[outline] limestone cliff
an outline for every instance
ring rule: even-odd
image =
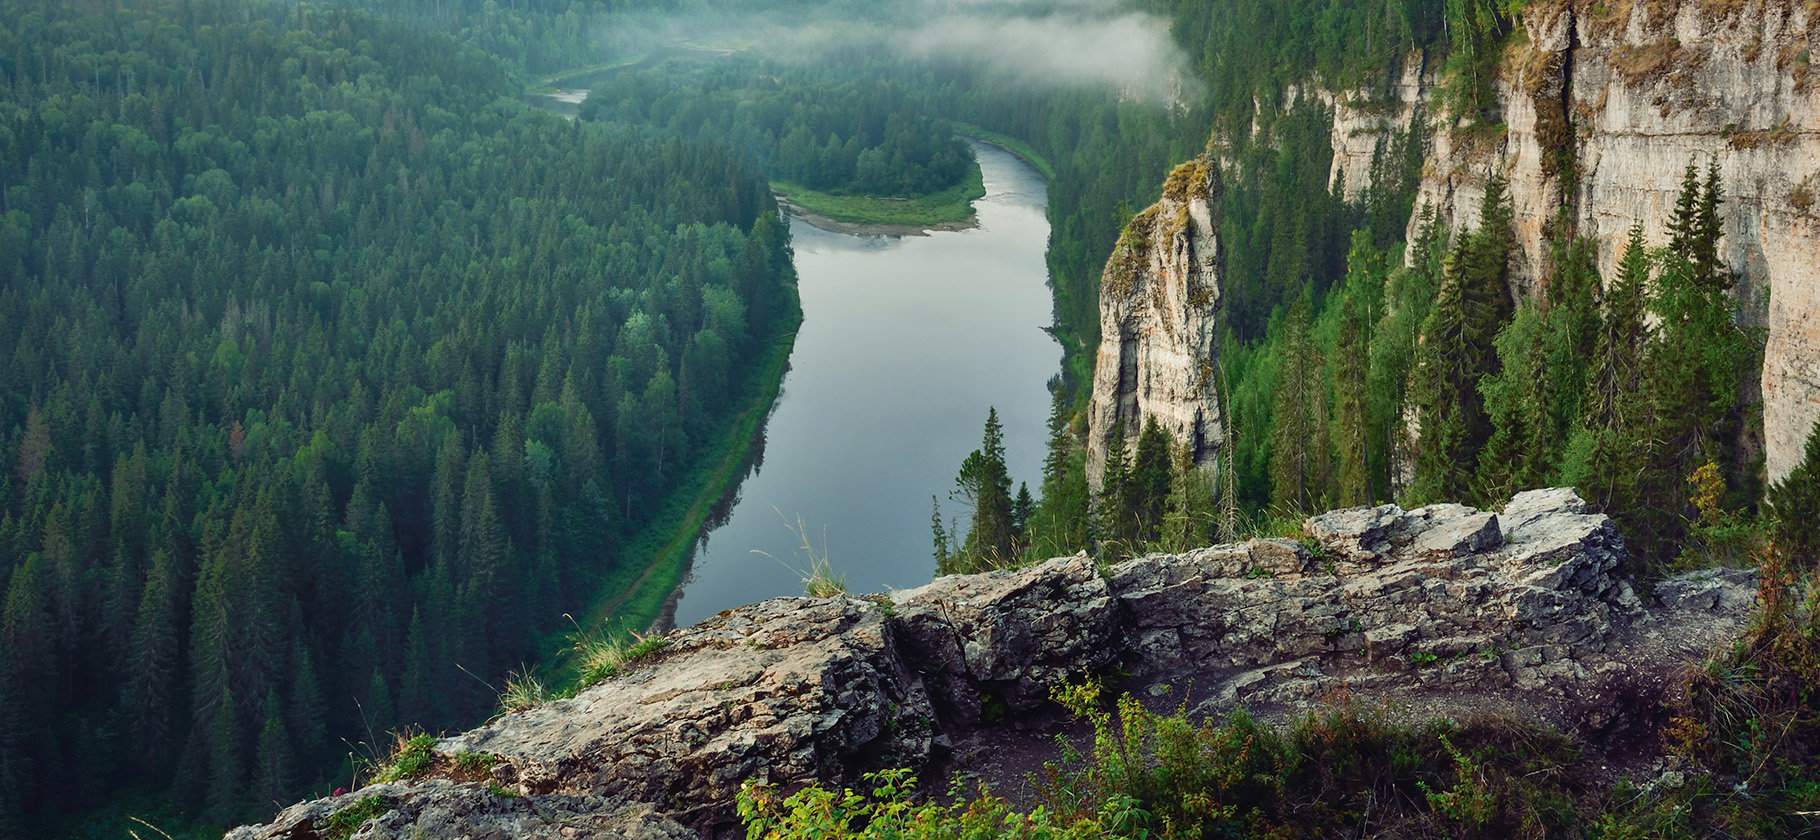
[[[1123,674],[1118,689],[1211,716],[1242,704],[1268,719],[1311,706],[1336,689],[1429,714],[1469,709],[1546,723],[1593,738],[1666,701],[1678,668],[1742,628],[1756,592],[1750,572],[1702,572],[1658,583],[1655,606],[1645,608],[1619,573],[1625,548],[1608,518],[1588,512],[1570,489],[1521,493],[1499,513],[1446,504],[1405,511],[1391,505],[1329,513],[1303,524],[1308,541],[1260,540],[1130,560],[1102,571],[1085,556],[1059,558],[1029,569],[950,577],[888,596],[778,599],[726,612],[668,636],[664,653],[574,697],[512,713],[435,745],[433,761],[413,778],[291,806],[266,825],[236,828],[229,840],[305,840],[322,836],[337,813],[356,840],[432,837],[740,837],[731,801],[744,781],[850,783],[867,770],[889,766],[938,772],[1003,748],[1010,717],[1026,728],[1043,719],[1051,686],[1086,672]]]
[[[1181,443],[1191,447],[1197,464],[1211,469],[1224,434],[1217,393],[1217,325],[1222,257],[1218,225],[1221,185],[1218,168],[1204,157],[1179,166],[1166,180],[1161,201],[1132,218],[1107,264],[1101,280],[1101,342],[1097,354],[1088,421],[1088,479],[1093,488],[1101,485],[1107,448],[1115,433],[1136,436],[1144,419],[1153,417]]]
[[[1768,342],[1760,380],[1768,474],[1777,479],[1798,463],[1807,431],[1820,415],[1820,207],[1820,95],[1809,75],[1809,42],[1820,13],[1814,6],[1770,0],[1555,2],[1531,3],[1508,49],[1497,86],[1502,125],[1437,124],[1417,200],[1433,205],[1456,230],[1476,222],[1487,175],[1496,170],[1508,176],[1520,251],[1514,262],[1515,294],[1534,293],[1545,274],[1549,232],[1562,209],[1569,224],[1598,241],[1600,270],[1611,277],[1631,225],[1641,221],[1648,243],[1661,245],[1686,165],[1718,161],[1725,188],[1723,257],[1738,279],[1737,291],[1747,325],[1767,327]],[[1313,91],[1333,108],[1334,171],[1344,170],[1346,191],[1357,194],[1377,135],[1407,126],[1418,114],[1433,119],[1437,78],[1415,60],[1387,98]]]

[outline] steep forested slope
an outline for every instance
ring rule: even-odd
[[[227,824],[252,804],[289,800],[345,748],[408,720],[436,728],[472,721],[491,705],[502,674],[530,658],[534,636],[620,563],[614,540],[644,519],[747,386],[759,351],[794,316],[787,243],[759,174],[715,147],[578,125],[518,105],[510,78],[493,58],[361,13],[311,6],[157,3],[104,15],[6,0],[0,12],[0,464],[0,835],[58,811],[88,806],[120,783],[149,784]]]

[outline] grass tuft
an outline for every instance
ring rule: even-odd
[[[822,539],[822,547],[817,549],[808,536],[806,524],[799,514],[794,525],[778,510],[780,518],[784,518],[786,527],[799,540],[796,555],[802,565],[794,565],[761,550],[753,549],[752,553],[770,557],[800,577],[804,585],[804,591],[807,596],[815,598],[827,598],[848,594],[844,580],[844,576],[834,571],[828,559],[825,530]]]
[[[416,777],[429,768],[435,757],[433,749],[437,739],[431,734],[407,730],[393,733],[394,747],[391,759],[374,777],[374,781],[380,783],[408,780]]]
[[[508,675],[506,686],[499,699],[499,710],[503,715],[525,710],[551,699],[552,695],[543,682],[527,671]]]

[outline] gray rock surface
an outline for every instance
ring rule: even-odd
[[[1082,554],[1019,570],[940,578],[925,586],[874,598],[777,599],[727,612],[669,635],[664,655],[573,697],[511,714],[435,745],[440,758],[423,777],[293,806],[267,825],[237,828],[231,840],[316,837],[332,812],[375,796],[385,805],[354,837],[679,837],[736,835],[732,801],[744,781],[848,783],[873,768],[927,768],[963,736],[972,743],[1046,704],[1050,687],[1084,673],[1122,673],[1128,689],[1159,697],[1190,683],[1195,712],[1216,715],[1238,706],[1294,710],[1339,689],[1440,714],[1489,709],[1571,728],[1610,726],[1618,683],[1656,680],[1741,627],[1755,598],[1751,572],[1702,571],[1657,584],[1662,605],[1646,609],[1619,573],[1625,550],[1608,518],[1588,513],[1570,489],[1521,493],[1500,514],[1443,504],[1405,511],[1390,505],[1333,512],[1306,521],[1307,540],[1260,540],[1135,559],[1102,569]],[[464,777],[450,758],[464,752],[497,757],[484,779]]]
[[[1121,431],[1135,439],[1145,419],[1153,419],[1189,448],[1198,466],[1212,471],[1225,435],[1217,394],[1217,317],[1223,261],[1218,223],[1222,190],[1218,167],[1203,156],[1178,166],[1164,183],[1160,202],[1134,216],[1104,268],[1100,288],[1101,332],[1087,422],[1087,476],[1092,487],[1100,487],[1109,443]]]

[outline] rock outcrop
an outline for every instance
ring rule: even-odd
[[[1191,446],[1196,464],[1212,470],[1225,432],[1217,395],[1217,330],[1222,254],[1217,222],[1220,212],[1221,182],[1217,166],[1204,157],[1179,166],[1166,181],[1161,200],[1132,219],[1104,269],[1100,292],[1101,332],[1088,418],[1087,473],[1090,486],[1100,487],[1108,447],[1115,434],[1136,435],[1144,418],[1154,418],[1181,443]]]
[[[1771,479],[1782,477],[1799,461],[1807,432],[1820,416],[1820,195],[1820,94],[1809,74],[1810,42],[1820,9],[1776,0],[1725,2],[1553,2],[1530,3],[1507,51],[1497,86],[1501,125],[1438,123],[1416,201],[1432,205],[1455,230],[1476,224],[1488,173],[1507,175],[1520,251],[1512,266],[1518,294],[1534,294],[1545,273],[1550,229],[1563,209],[1578,232],[1596,239],[1601,272],[1612,278],[1632,225],[1641,222],[1647,243],[1661,246],[1687,164],[1717,161],[1725,187],[1723,258],[1738,280],[1737,295],[1747,324],[1768,328],[1761,378],[1766,464]],[[1432,103],[1438,78],[1413,62],[1387,96],[1310,91],[1333,107],[1334,170],[1345,169],[1345,189],[1353,196],[1366,186],[1360,170],[1378,138],[1407,127],[1413,117],[1440,118]]]
[[[1647,609],[1620,574],[1625,548],[1608,518],[1588,513],[1571,489],[1522,493],[1499,513],[1443,504],[1407,511],[1389,505],[1335,512],[1307,520],[1304,540],[1260,540],[1130,560],[1103,570],[1082,554],[1022,570],[940,578],[923,587],[870,598],[778,599],[731,611],[669,635],[663,656],[567,699],[517,712],[436,744],[432,767],[418,777],[290,807],[268,825],[237,828],[230,840],[319,837],[333,814],[360,803],[357,838],[454,837],[679,837],[736,835],[732,799],[743,781],[848,783],[867,770],[889,766],[928,767],[966,742],[992,741],[993,719],[1041,714],[1052,686],[1085,673],[1123,673],[1123,689],[1191,704],[1196,714],[1220,714],[1242,704],[1265,714],[1293,712],[1336,690],[1436,713],[1497,712],[1596,734],[1624,718],[1623,697],[1659,698],[1676,668],[1743,626],[1755,593],[1751,573],[1713,570],[1659,583],[1657,606]]]

